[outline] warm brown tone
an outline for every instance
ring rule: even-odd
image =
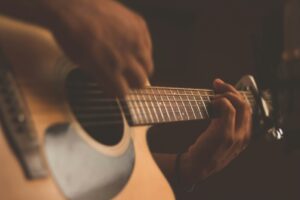
[[[145,16],[152,34],[154,45],[155,72],[152,83],[163,85],[171,85],[191,87],[210,87],[212,79],[219,77],[234,84],[244,74],[253,74],[255,70],[254,45],[254,34],[261,34],[263,25],[267,16],[279,7],[279,1],[270,0],[242,1],[238,0],[220,1],[199,0],[176,1],[133,0],[125,2]],[[241,156],[222,172],[208,179],[193,193],[185,195],[183,199],[197,199],[219,200],[225,199],[240,200],[265,199],[280,200],[284,199],[295,200],[300,199],[299,187],[300,183],[300,153],[285,154],[281,145],[269,143],[263,140],[251,144]],[[206,124],[201,122],[176,125],[168,125],[152,128],[150,139],[153,149],[158,152],[176,152],[185,150],[198,136],[200,128],[204,129]],[[168,140],[171,136],[172,141]]]
[[[18,81],[30,110],[34,124],[38,134],[41,145],[43,142],[45,129],[54,123],[61,122],[68,120],[67,112],[60,94],[55,85],[60,82],[63,77],[63,73],[55,70],[63,70],[53,68],[57,59],[61,56],[61,52],[49,32],[39,28],[15,23],[0,16],[0,42],[5,53],[13,66]],[[121,193],[114,199],[134,199],[138,200],[143,199],[173,199],[173,192],[156,165],[146,144],[146,133],[147,127],[140,128],[135,128],[131,130],[135,148],[139,150],[136,153],[136,160],[133,173],[129,181]],[[19,165],[6,142],[2,132],[0,132],[0,161],[1,165],[0,176],[0,191],[1,199],[10,200],[28,199],[35,200],[60,200],[64,199],[51,177],[41,180],[29,181],[24,178]],[[31,70],[27,69],[31,65]]]

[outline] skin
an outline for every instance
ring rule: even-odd
[[[246,148],[251,136],[251,108],[245,101],[243,97],[232,85],[225,83],[219,79],[214,80],[214,87],[216,92],[219,93],[213,101],[213,108],[216,112],[220,113],[220,117],[212,120],[209,126],[183,156],[183,171],[182,169],[183,176],[187,185],[200,181],[212,174],[221,170],[225,167]]]
[[[156,159],[170,181],[174,185],[178,186],[174,177],[180,176],[181,181],[180,185],[182,188],[187,187],[200,182],[211,175],[218,172],[223,169],[246,148],[251,136],[251,115],[252,113],[250,105],[246,102],[242,95],[231,85],[217,78],[213,83],[214,89],[218,94],[212,102],[212,108],[218,115],[218,117],[212,120],[209,126],[198,138],[181,157],[179,174],[176,174],[174,166],[176,155],[162,154],[155,155]]]
[[[0,0],[0,12],[4,14],[34,23],[48,28],[53,34],[58,43],[67,55],[80,67],[89,72],[102,84],[104,89],[113,95],[124,96],[130,88],[143,87],[153,70],[152,47],[150,35],[146,23],[139,15],[114,0],[37,0],[28,2],[19,0]],[[213,82],[215,91],[220,94],[213,100],[212,108],[217,112],[219,117],[213,120],[207,129],[181,157],[180,175],[182,180],[181,186],[187,186],[200,181],[212,174],[221,170],[231,162],[247,145],[251,130],[251,108],[233,86],[218,79]],[[156,154],[154,156],[162,170],[170,181],[174,183],[174,163],[176,155]]]

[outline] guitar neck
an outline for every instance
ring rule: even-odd
[[[131,91],[122,102],[123,108],[126,114],[126,117],[130,125],[152,125],[162,123],[184,121],[190,121],[195,120],[208,119],[215,115],[210,108],[211,101],[215,95],[214,90],[200,89],[177,88],[163,87],[149,87],[142,89],[136,89]],[[249,91],[239,91],[254,110],[255,104],[255,100],[253,94]]]

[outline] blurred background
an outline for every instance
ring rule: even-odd
[[[145,17],[152,35],[154,50],[155,72],[151,81],[153,85],[186,87],[211,88],[212,80],[218,77],[233,84],[246,74],[252,74],[256,76],[262,88],[270,77],[268,73],[269,68],[279,64],[282,47],[282,16],[283,2],[279,0],[219,0],[215,1],[207,0],[187,0],[183,1],[175,0],[124,0],[125,4]],[[184,194],[183,199],[197,199],[220,200],[224,199],[239,200],[267,199],[278,200],[300,200],[300,152],[287,153],[281,143],[270,143],[262,138],[250,144],[248,149],[244,152],[224,170],[202,182],[194,192]],[[156,126],[150,129],[149,140],[152,151],[157,152],[176,153],[186,150],[208,125],[207,121],[195,122]]]

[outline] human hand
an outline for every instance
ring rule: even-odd
[[[219,79],[214,80],[214,87],[217,94],[212,103],[212,107],[214,111],[218,112],[219,117],[212,120],[208,128],[204,132],[190,148],[187,152],[182,155],[180,165],[181,180],[183,185],[191,185],[202,180],[208,176],[221,170],[225,167],[237,156],[245,149],[250,138],[251,134],[251,124],[252,113],[250,105],[245,100],[243,97],[232,85],[225,83]]]
[[[146,23],[140,16],[113,0],[42,0],[44,7],[48,9],[46,13],[51,13],[50,19],[46,19],[47,27],[52,31],[55,38],[65,53],[75,64],[89,72],[101,85],[105,91],[113,95],[123,95],[127,92],[129,88],[142,87],[146,82],[148,76],[153,72],[152,53],[152,46],[149,32]]]

